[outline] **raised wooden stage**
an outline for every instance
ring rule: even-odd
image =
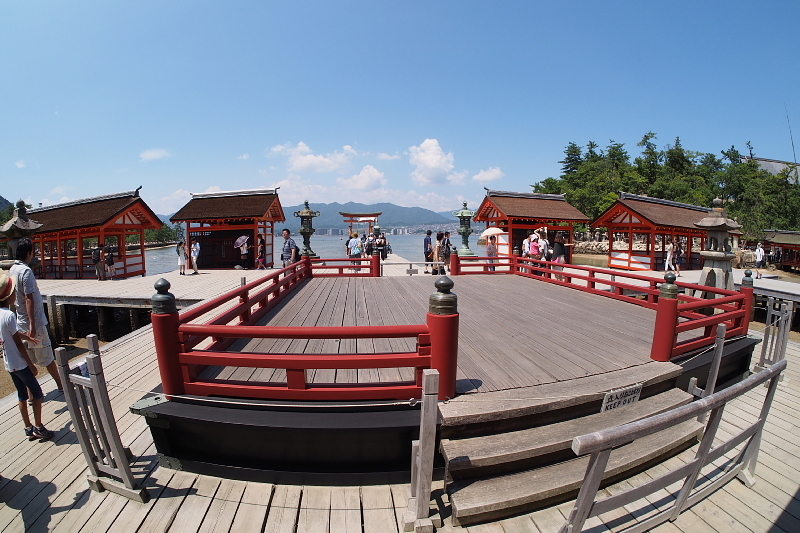
[[[533,281],[517,276],[462,276],[454,279],[460,314],[458,373],[459,394],[514,389],[577,379],[655,363],[650,357],[655,312],[623,302]],[[360,326],[422,324],[428,309],[428,296],[435,291],[433,277],[415,276],[383,278],[315,278],[306,282],[262,322],[274,326]],[[248,352],[324,353],[348,352],[371,353],[387,350],[400,352],[414,350],[414,339],[291,340],[277,339],[240,340],[232,349]],[[308,382],[362,382],[414,380],[412,368],[398,369],[317,371]],[[228,369],[210,369],[204,375],[256,381],[286,381],[285,370]]]

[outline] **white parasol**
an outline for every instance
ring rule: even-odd
[[[235,249],[240,247],[248,241],[249,237],[248,235],[244,235],[237,238],[237,239],[234,244]]]
[[[491,235],[505,234],[507,232],[502,229],[498,227],[489,227],[481,233],[481,236],[484,237]]]

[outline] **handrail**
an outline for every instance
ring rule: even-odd
[[[744,380],[704,398],[662,413],[634,422],[588,434],[575,437],[573,441],[572,448],[576,455],[584,455],[619,446],[691,419],[718,407],[768,381],[783,371],[787,365],[786,360],[782,360],[763,371],[753,374]]]
[[[298,400],[360,400],[421,398],[422,392],[422,369],[436,368],[442,376],[441,400],[455,396],[458,347],[458,316],[455,296],[445,284],[436,288],[440,291],[432,296],[426,324],[378,326],[292,327],[257,326],[257,322],[297,287],[300,281],[313,276],[312,260],[305,256],[302,261],[228,292],[180,315],[174,306],[174,296],[169,293],[169,282],[160,279],[155,285],[158,292],[154,297],[154,308],[151,317],[164,393],[170,399],[186,394]],[[416,348],[412,352],[302,354],[225,352],[238,338],[310,339],[416,338]],[[318,384],[306,382],[306,369],[372,369],[377,368],[414,368],[414,382]],[[198,377],[206,366],[221,366],[284,369],[286,373],[286,383],[239,382]],[[237,298],[240,302],[203,323],[188,323]],[[194,349],[208,337],[214,341],[202,349]],[[372,257],[371,266],[379,265],[379,257]]]
[[[218,337],[287,339],[292,338],[315,339],[336,339],[391,338],[406,338],[426,334],[429,329],[424,325],[370,326],[301,327],[279,327],[247,325],[243,326],[221,325],[181,324],[178,329],[183,333]]]
[[[619,524],[621,531],[638,532],[648,531],[667,520],[675,520],[686,509],[700,501],[737,476],[749,488],[755,483],[755,471],[764,425],[776,392],[781,373],[787,367],[784,359],[736,384],[697,401],[645,419],[573,438],[572,450],[579,455],[590,455],[583,481],[574,505],[559,533],[576,533],[582,531],[587,518],[604,514],[643,499],[661,490],[667,489],[683,479],[682,485],[674,500],[656,511],[630,525]],[[598,497],[599,486],[609,474],[606,470],[613,450],[619,447],[699,417],[701,421],[710,410],[710,416],[694,458],[663,474],[655,477],[645,483],[622,489],[607,497]],[[769,380],[769,387],[755,422],[742,427],[738,423],[733,436],[717,439],[717,432],[727,403]],[[743,448],[722,467],[716,469],[710,482],[698,485],[697,481],[703,468],[733,451],[743,443]]]

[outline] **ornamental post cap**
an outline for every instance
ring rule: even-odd
[[[177,312],[174,295],[168,291],[171,287],[170,282],[163,278],[161,278],[155,282],[154,287],[158,292],[151,297],[152,307],[152,312],[155,314],[168,314]]]
[[[311,210],[309,205],[309,201],[307,199],[304,203],[304,207],[302,210],[294,212],[294,217],[305,218],[309,218],[316,217],[320,216],[320,212]]]
[[[447,276],[441,276],[434,284],[438,291],[430,295],[429,300],[429,313],[437,315],[450,315],[457,314],[457,294],[450,292],[455,283]]]
[[[467,208],[467,203],[468,202],[464,201],[462,210],[456,211],[452,213],[454,217],[461,218],[469,218],[473,217],[476,213],[475,211],[472,211]]]

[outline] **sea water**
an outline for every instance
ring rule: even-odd
[[[424,261],[423,246],[425,234],[413,234],[411,235],[392,235],[387,237],[392,248],[392,254],[387,257],[388,262],[397,260],[398,256],[410,261],[420,262]],[[147,275],[156,275],[177,270],[177,255],[174,245],[163,248],[146,249],[146,261]],[[313,235],[310,242],[311,248],[320,258],[343,258],[347,257],[345,236],[319,236]],[[280,265],[280,252],[284,241],[280,236],[276,239],[275,248],[275,264]],[[470,248],[477,254],[484,255],[485,247],[476,245],[477,236],[471,236]],[[461,248],[461,238],[459,235],[456,240],[451,237],[451,242],[455,247]],[[291,236],[302,250],[303,244],[301,236]]]

